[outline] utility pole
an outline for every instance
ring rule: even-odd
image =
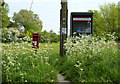
[[[61,0],[61,4],[60,17],[60,56],[63,56],[65,54],[65,50],[64,45],[66,38],[67,40],[68,26],[68,13],[67,4],[67,0]]]

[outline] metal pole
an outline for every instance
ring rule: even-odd
[[[64,44],[67,37],[67,33],[68,27],[67,29],[68,25],[67,27],[68,18],[67,20],[68,15],[67,2],[67,0],[61,0],[61,5],[60,18],[60,56],[63,56],[65,53]]]

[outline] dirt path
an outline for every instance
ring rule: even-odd
[[[120,48],[120,43],[117,44],[118,48],[119,50]]]
[[[64,76],[60,74],[57,75],[58,79],[58,83],[56,84],[73,84],[69,81],[64,79]]]

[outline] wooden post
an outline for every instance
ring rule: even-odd
[[[65,41],[67,39],[67,35],[68,31],[67,33],[68,29],[67,27],[69,26],[67,26],[68,22],[68,13],[67,4],[67,0],[61,0],[61,4],[60,17],[60,56],[63,56],[65,53],[64,45]]]

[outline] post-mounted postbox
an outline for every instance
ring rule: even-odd
[[[91,12],[72,12],[71,14],[71,18],[70,31],[70,36],[73,36],[73,33],[76,32],[76,34],[78,37],[80,33],[82,35],[85,36],[91,34],[93,34],[93,13]]]
[[[33,33],[32,43],[33,47],[31,48],[39,48],[39,34],[37,33]]]

